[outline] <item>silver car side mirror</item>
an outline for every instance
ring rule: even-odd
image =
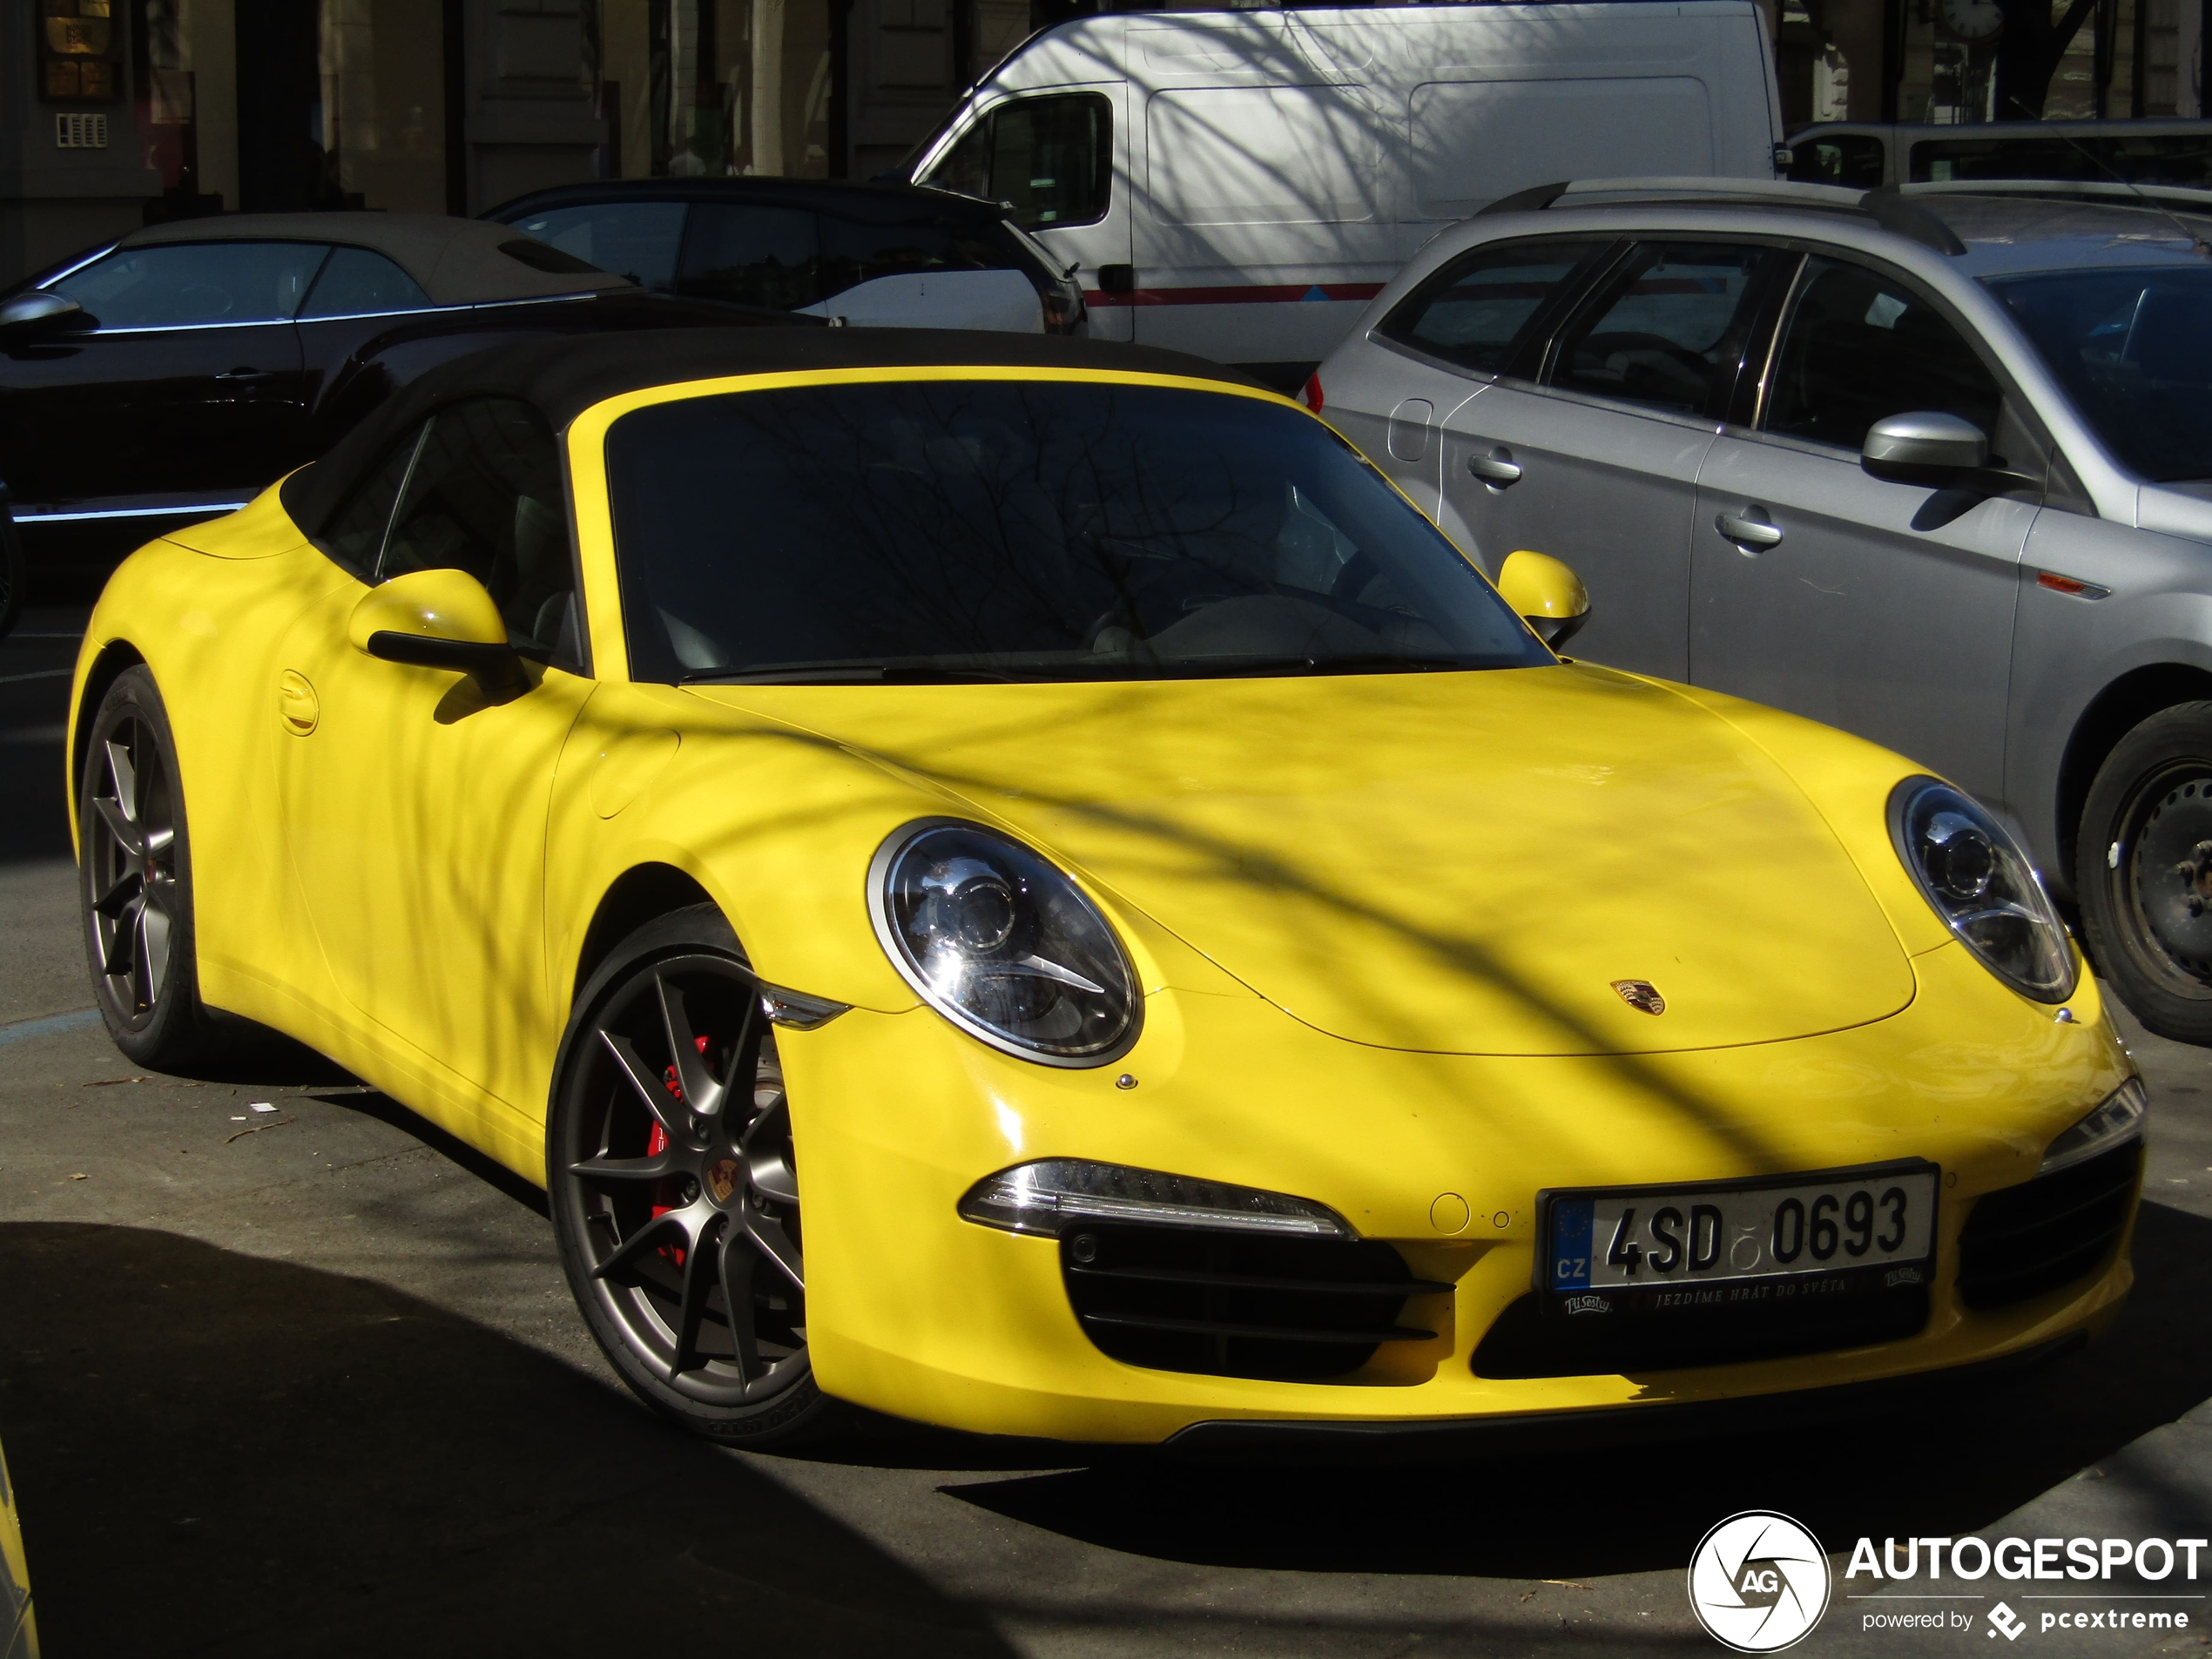
[[[0,341],[24,339],[67,327],[82,320],[89,322],[78,302],[57,293],[35,290],[0,301]]]
[[[1940,485],[1953,482],[1958,475],[1983,468],[1987,463],[1988,439],[1981,430],[1960,416],[1941,412],[1922,411],[1896,415],[1875,422],[1869,429],[1863,443],[1862,467],[1869,475],[1892,482]]]

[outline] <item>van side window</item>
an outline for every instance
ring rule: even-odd
[[[1113,152],[1110,103],[1098,93],[1070,93],[1021,98],[997,105],[959,140],[921,183],[982,199],[1012,204],[1014,221],[1028,231],[1098,223],[1109,211]]]
[[[456,568],[482,582],[507,622],[510,643],[561,662],[577,661],[580,633],[563,482],[554,436],[534,408],[518,400],[481,396],[441,408],[428,424],[377,568],[378,582],[421,569]]]
[[[1561,336],[1550,381],[1561,388],[1689,416],[1718,416],[1734,386],[1751,318],[1749,301],[1756,273],[1770,255],[1766,248],[1738,244],[1649,243],[1640,246],[1589,301]]]
[[[1402,301],[1384,319],[1378,330],[1384,337],[1467,369],[1503,374],[1516,360],[1548,300],[1568,290],[1570,281],[1615,244],[1604,241],[1548,241],[1483,246],[1444,267]]]
[[[2002,395],[1995,378],[1965,338],[1918,292],[1893,278],[1851,262],[1817,257],[1809,260],[1777,348],[1764,429],[1857,451],[1874,421],[1905,412],[1939,411],[1959,415],[1994,439]]]

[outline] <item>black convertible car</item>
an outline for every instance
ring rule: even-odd
[[[341,212],[225,217],[151,227],[80,253],[0,295],[0,468],[30,568],[98,568],[163,530],[232,509],[286,472],[320,454],[395,388],[437,364],[493,343],[535,335],[753,322],[820,327],[819,319],[654,293],[503,225],[429,216]]]

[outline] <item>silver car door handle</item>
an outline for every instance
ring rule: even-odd
[[[264,381],[277,378],[281,371],[262,371],[244,365],[212,376],[217,381],[235,383]]]
[[[1501,446],[1493,448],[1488,454],[1470,454],[1467,462],[1468,471],[1491,486],[1502,489],[1520,480],[1523,471],[1522,468],[1512,460],[1509,451]]]
[[[1784,531],[1772,523],[1764,509],[1750,506],[1742,513],[1723,511],[1716,516],[1716,524],[1720,534],[1727,540],[1746,549],[1769,550],[1779,544],[1784,538]]]

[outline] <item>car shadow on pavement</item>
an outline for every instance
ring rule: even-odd
[[[134,1227],[10,1223],[0,1231],[0,1432],[17,1491],[43,1636],[54,1655],[604,1654],[664,1649],[840,1655],[1010,1653],[980,1617],[733,1456],[664,1426],[618,1393],[509,1339],[382,1286]]]
[[[1556,1581],[1680,1567],[1711,1524],[1743,1508],[1776,1508],[1804,1522],[1832,1549],[1860,1536],[1956,1536],[1976,1531],[2212,1395],[2212,1333],[2202,1316],[2212,1298],[2212,1221],[2146,1202],[2134,1246],[2138,1283],[2127,1311],[2101,1340],[2023,1379],[1919,1413],[1643,1448],[1371,1467],[1183,1464],[1163,1457],[1103,1460],[1086,1468],[942,1486],[948,1494],[1014,1520],[1115,1550],[1196,1564],[1319,1572],[1450,1574]]]

